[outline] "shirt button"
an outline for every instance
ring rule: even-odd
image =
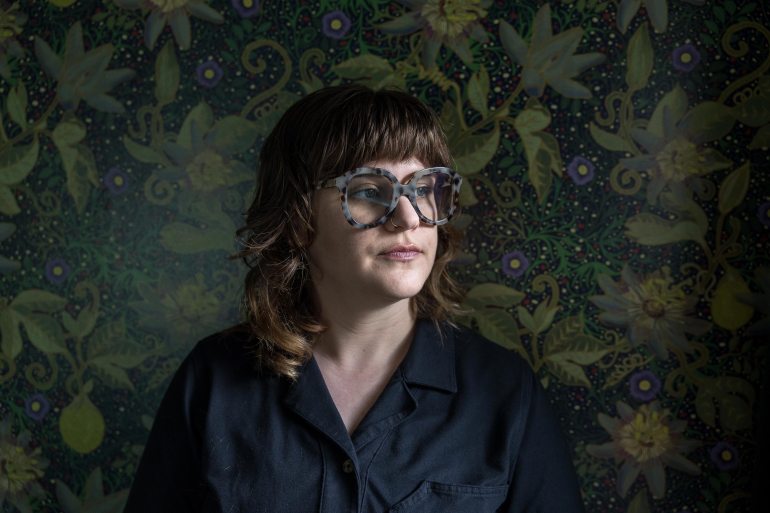
[[[353,472],[354,471],[354,467],[353,463],[351,459],[348,459],[343,462],[342,469],[344,473],[349,474]]]

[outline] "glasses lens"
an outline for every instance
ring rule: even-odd
[[[345,196],[349,212],[354,221],[361,224],[374,224],[387,215],[393,201],[394,185],[386,176],[375,174],[362,174],[352,177],[348,183]],[[448,171],[439,169],[423,175],[411,182],[415,189],[415,202],[420,213],[430,221],[439,222],[446,220],[452,213],[456,200],[453,189],[451,176]]]
[[[393,195],[393,184],[384,176],[372,174],[365,174],[353,177],[348,184],[346,192],[346,199],[349,211],[354,221],[363,224],[372,224],[387,214]]]
[[[442,221],[448,218],[452,212],[455,202],[452,186],[452,182],[449,173],[445,171],[437,170],[437,171],[424,175],[417,179],[415,184],[416,190],[416,203],[421,214],[432,221]]]

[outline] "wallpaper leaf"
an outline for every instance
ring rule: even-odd
[[[755,393],[750,384],[741,378],[725,376],[708,380],[699,388],[695,403],[698,415],[702,420],[712,426],[717,426],[716,418],[719,418],[719,425],[729,431],[736,431],[749,429],[752,423],[751,414]]]
[[[683,118],[680,126],[694,142],[699,143],[709,142],[720,139],[728,134],[732,129],[734,122],[734,117],[731,109],[717,102],[704,102],[692,108]]]
[[[647,131],[658,137],[664,137],[664,116],[669,123],[673,123],[681,119],[687,111],[688,107],[688,99],[684,90],[678,84],[674,89],[664,95],[657,104],[647,126]]]
[[[591,122],[589,126],[591,136],[600,146],[610,151],[619,152],[633,152],[635,148],[627,139],[611,132],[606,131],[598,127],[595,123]],[[653,125],[651,121],[649,125]]]
[[[24,329],[31,344],[44,353],[49,353],[53,354],[66,352],[63,341],[63,334],[57,322],[50,317],[41,314],[27,313],[21,313],[16,311],[20,324]]]
[[[467,292],[467,298],[478,302],[482,304],[502,307],[507,308],[519,303],[525,296],[522,292],[501,284],[491,283],[480,284],[475,286]]]
[[[141,145],[132,140],[128,136],[124,136],[122,140],[126,149],[134,159],[142,163],[157,164],[165,166],[170,165],[169,161],[163,153],[153,148]]]
[[[647,25],[643,23],[631,38],[628,47],[628,60],[626,78],[626,82],[631,90],[640,90],[647,86],[654,62],[654,53]]]
[[[720,212],[724,215],[730,212],[742,203],[748,190],[750,179],[750,166],[748,162],[743,165],[729,174],[722,183],[719,190],[719,199],[718,204]]]
[[[27,94],[24,82],[19,82],[17,86],[11,89],[8,95],[6,104],[8,113],[12,121],[19,125],[23,130],[27,125],[27,113],[28,101]]]
[[[15,308],[30,312],[54,313],[62,309],[66,304],[67,300],[59,295],[43,290],[27,290],[19,293],[11,304]]]
[[[180,72],[179,65],[173,45],[168,41],[163,47],[159,53],[155,63],[155,86],[154,93],[160,107],[161,106],[172,103],[176,98],[180,83]]]
[[[582,319],[576,316],[567,318],[555,324],[546,337],[543,349],[543,357],[547,366],[563,383],[575,386],[591,387],[591,383],[588,379],[582,367],[599,361],[603,356],[607,354],[608,350],[599,340],[585,334]]]
[[[481,134],[475,134],[465,133],[460,135],[455,139],[450,139],[449,144],[453,154],[456,168],[462,172],[464,176],[470,176],[482,170],[491,160],[498,149],[500,137],[500,130],[498,125],[495,125],[491,131]]]
[[[744,325],[752,318],[754,311],[752,307],[737,301],[738,295],[749,293],[749,288],[741,275],[733,267],[728,267],[725,273],[719,281],[715,290],[711,305],[713,319],[716,324],[726,329],[733,331]]]
[[[38,158],[39,150],[38,137],[34,137],[31,143],[24,145],[6,147],[0,153],[0,184],[7,186],[18,184],[25,179],[32,170]]]
[[[82,391],[76,395],[68,405],[63,408],[59,417],[59,430],[65,444],[77,453],[86,454],[95,450],[104,440],[106,427],[102,412],[94,405],[89,396],[93,383],[89,381]]]
[[[335,74],[342,78],[356,80],[376,90],[391,86],[402,89],[405,87],[404,77],[396,73],[395,69],[386,59],[370,54],[355,57],[334,66],[332,70]]]
[[[92,187],[98,187],[99,182],[95,159],[92,152],[86,145],[81,143],[86,136],[86,130],[84,124],[75,117],[66,117],[53,129],[52,138],[54,143],[59,152],[67,179],[67,188],[74,201],[79,212],[84,210]]]
[[[473,317],[477,323],[479,331],[486,337],[506,348],[515,350],[520,343],[518,335],[518,328],[515,321],[510,314],[505,311],[500,309],[484,308],[475,308]]]
[[[23,342],[19,329],[20,318],[12,308],[4,308],[0,313],[0,335],[2,338],[2,353],[8,360],[13,360],[21,353]]]
[[[488,98],[490,86],[489,80],[489,74],[482,63],[479,72],[473,74],[468,83],[468,99],[470,103],[482,116],[486,117],[489,113],[488,102]]]
[[[63,509],[65,513],[118,513],[123,510],[127,496],[127,489],[107,496],[103,492],[103,476],[101,467],[97,467],[88,477],[84,488],[82,501],[63,481],[57,480],[56,485],[56,494],[59,504]]]
[[[691,221],[670,221],[655,215],[642,213],[628,219],[626,223],[626,235],[641,244],[655,246],[690,240],[697,242],[705,246],[704,234],[701,226]]]

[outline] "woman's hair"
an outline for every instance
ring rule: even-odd
[[[259,367],[295,380],[299,369],[311,356],[314,337],[325,329],[317,317],[311,299],[308,249],[313,240],[311,201],[317,184],[369,162],[379,160],[404,161],[414,157],[427,166],[451,166],[451,156],[437,116],[426,106],[407,93],[390,90],[375,91],[359,85],[344,85],[322,89],[303,98],[286,111],[266,140],[261,150],[255,198],[246,214],[246,223],[237,233],[244,247],[237,255],[250,267],[245,280],[243,305],[248,330],[256,342],[255,349]],[[411,303],[418,317],[431,319],[438,325],[460,310],[461,290],[448,274],[447,267],[459,245],[459,234],[448,225],[438,226],[438,246],[434,266],[424,286]]]

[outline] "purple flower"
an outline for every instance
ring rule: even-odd
[[[62,258],[55,258],[48,261],[45,268],[45,276],[52,284],[57,285],[62,284],[66,279],[70,273],[70,267]]]
[[[351,21],[346,14],[339,10],[335,10],[324,15],[322,19],[322,29],[324,34],[328,37],[335,39],[340,39],[345,36],[350,29],[351,25]]]
[[[25,414],[32,419],[39,422],[47,415],[50,410],[50,404],[43,394],[37,393],[29,397],[25,401]]]
[[[572,178],[576,185],[582,186],[587,184],[592,181],[595,175],[595,166],[591,161],[581,156],[575,156],[568,166],[567,171],[568,175]]]
[[[675,49],[672,54],[673,64],[674,68],[680,71],[689,72],[693,70],[701,60],[701,55],[695,46],[689,43],[687,43]]]
[[[231,0],[232,5],[234,9],[238,12],[241,17],[246,18],[250,18],[256,15],[258,12],[260,5],[258,0]]]
[[[117,166],[113,166],[102,178],[103,183],[112,194],[119,195],[125,192],[128,188],[128,176],[124,171]]]
[[[710,451],[710,458],[717,468],[723,471],[729,471],[737,468],[740,462],[737,449],[731,444],[725,441],[719,441]]]
[[[770,200],[760,205],[757,212],[757,216],[760,222],[765,226],[770,227]]]
[[[207,88],[212,88],[216,86],[223,76],[223,71],[219,64],[212,60],[209,60],[197,66],[196,71],[197,80],[199,84]]]
[[[502,258],[502,269],[505,274],[512,277],[517,278],[521,277],[529,267],[529,262],[524,254],[520,251],[516,250],[506,254]]]
[[[639,401],[648,402],[654,399],[660,390],[661,388],[661,383],[657,376],[648,370],[642,370],[632,375],[629,382],[630,395]]]

